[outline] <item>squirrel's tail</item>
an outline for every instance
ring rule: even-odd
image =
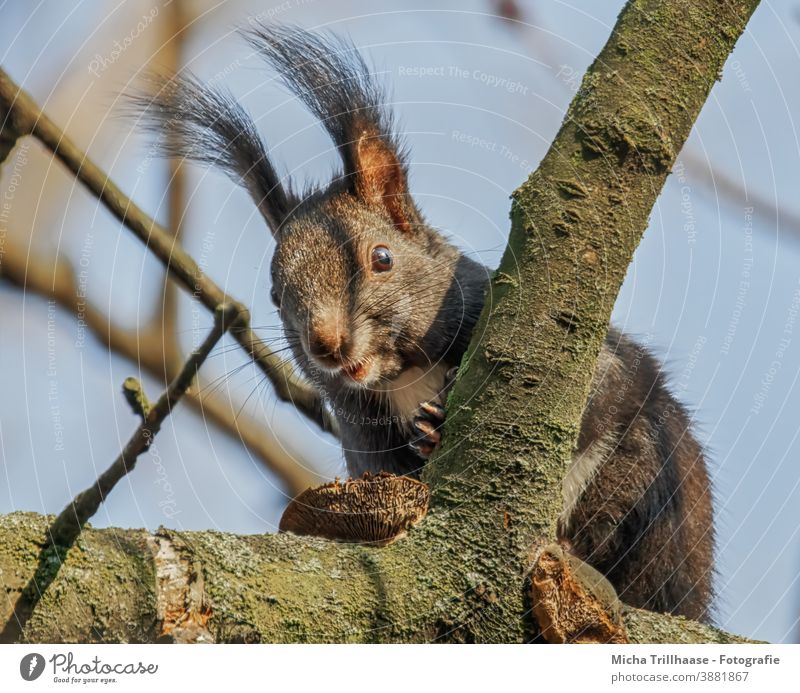
[[[148,71],[145,78],[146,83],[143,91],[124,95],[128,109],[142,127],[155,136],[155,146],[160,155],[173,158],[183,158],[220,168],[232,179],[246,188],[272,229],[276,231],[295,204],[290,193],[284,188],[274,166],[268,157],[263,143],[250,116],[226,88],[203,84],[188,71],[170,78]]]

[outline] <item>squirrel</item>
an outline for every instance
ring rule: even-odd
[[[188,71],[169,78],[151,74],[151,89],[132,98],[146,127],[158,135],[165,154],[219,167],[249,192],[277,243],[271,263],[271,295],[296,362],[338,420],[347,468],[353,477],[380,472],[418,476],[427,458],[440,442],[447,390],[470,340],[488,291],[490,270],[468,257],[427,222],[409,192],[407,154],[394,126],[383,89],[354,45],[347,40],[294,27],[254,24],[240,32],[327,130],[342,160],[342,169],[327,187],[299,192],[282,181],[251,118],[226,89],[203,84]],[[606,575],[625,603],[708,621],[712,594],[713,526],[711,491],[703,450],[692,434],[689,415],[669,391],[657,360],[644,348],[612,327],[600,352],[573,459],[563,483],[564,506],[558,533],[563,545]],[[165,129],[177,136],[163,138]]]

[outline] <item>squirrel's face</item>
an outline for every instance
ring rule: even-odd
[[[462,317],[479,311],[474,304],[464,311],[464,287],[455,281],[456,267],[466,260],[440,236],[426,226],[409,190],[405,153],[401,137],[387,105],[389,100],[369,67],[351,43],[289,27],[255,25],[245,34],[253,47],[274,67],[288,88],[302,100],[328,132],[340,156],[343,168],[327,188],[301,200],[281,179],[248,113],[223,89],[201,85],[191,74],[154,82],[154,93],[140,99],[150,128],[159,135],[164,152],[219,166],[248,190],[278,243],[273,261],[273,299],[279,308],[287,337],[300,364],[356,387],[381,387],[409,366],[432,367],[449,345]],[[175,137],[162,138],[165,129]]]
[[[367,208],[348,196],[342,195],[327,200],[318,206],[287,221],[279,236],[272,264],[272,299],[278,307],[287,337],[298,359],[307,370],[316,370],[349,386],[380,389],[410,365],[424,367],[434,365],[426,354],[425,338],[434,327],[445,295],[452,282],[456,252],[437,239],[432,252],[431,231],[424,228],[409,230],[398,229],[385,214]]]

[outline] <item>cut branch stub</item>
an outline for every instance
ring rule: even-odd
[[[385,473],[374,475],[366,473],[361,479],[334,482],[306,490],[290,502],[281,519],[279,527],[280,531],[302,535],[315,536],[337,541],[384,546],[404,535],[408,529],[423,519],[427,513],[429,501],[429,490],[427,485],[413,478]]]
[[[556,544],[551,544],[542,551],[531,571],[530,578],[530,594],[533,613],[540,627],[542,636],[548,643],[602,643],[619,644],[629,642],[622,620],[621,605],[613,587],[602,574]]]

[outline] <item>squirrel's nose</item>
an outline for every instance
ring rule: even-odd
[[[342,319],[336,318],[315,321],[309,335],[309,347],[310,355],[324,365],[337,367],[347,358],[350,344],[349,334],[346,325]]]

